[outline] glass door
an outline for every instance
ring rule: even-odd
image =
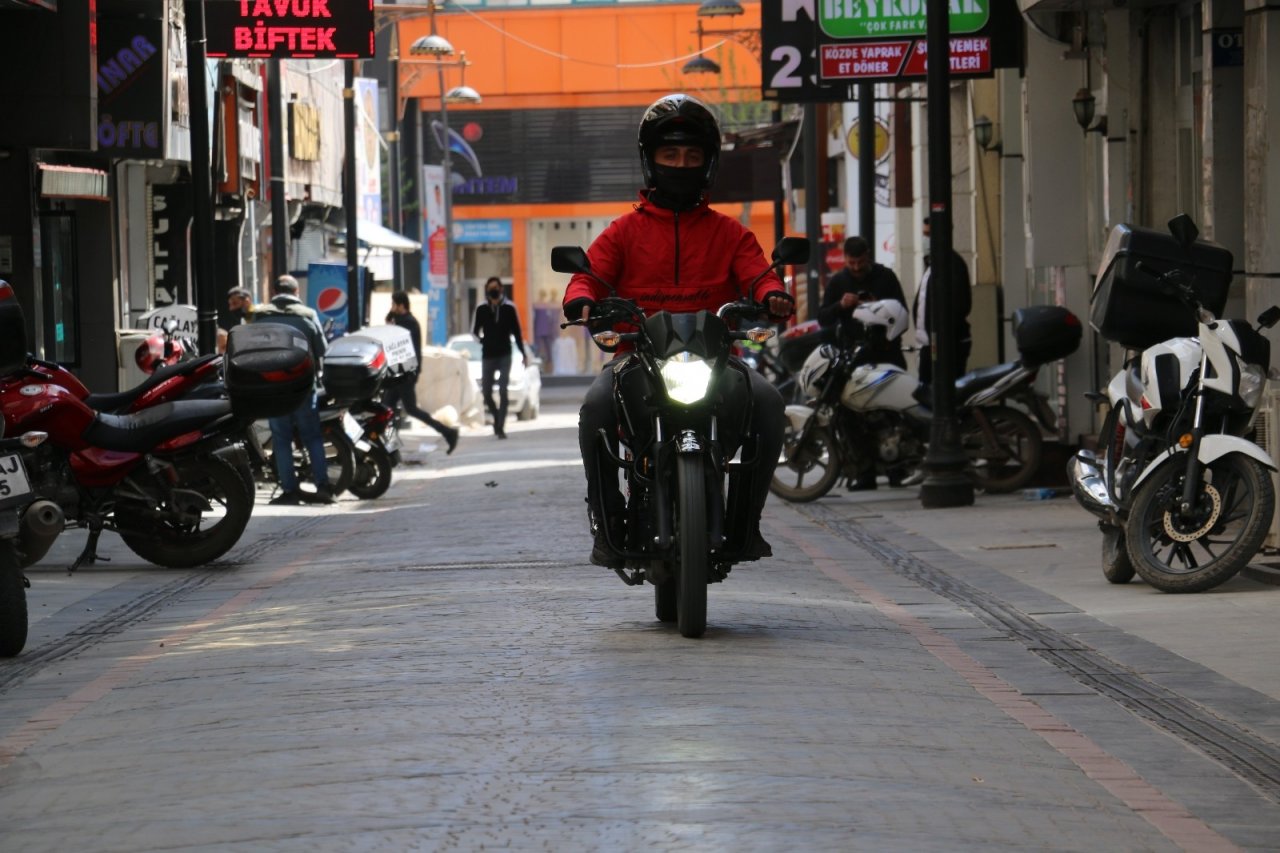
[[[79,287],[77,263],[75,218],[73,213],[62,211],[40,213],[42,270],[41,283],[43,315],[44,358],[69,366],[80,366],[80,345],[78,319]]]

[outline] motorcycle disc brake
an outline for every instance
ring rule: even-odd
[[[1203,494],[1211,503],[1211,511],[1208,518],[1195,530],[1188,532],[1181,532],[1175,527],[1176,519],[1176,513],[1166,510],[1163,516],[1163,528],[1166,534],[1171,540],[1184,543],[1196,540],[1208,534],[1218,521],[1222,510],[1222,501],[1219,493],[1212,485],[1204,484],[1203,489]]]

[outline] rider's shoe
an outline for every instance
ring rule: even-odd
[[[303,501],[302,492],[298,490],[281,492],[280,494],[270,500],[268,504],[275,505],[300,505]]]
[[[876,490],[878,486],[875,474],[859,475],[856,479],[850,479],[846,489],[851,492],[858,491],[865,491]]]
[[[327,485],[318,487],[314,493],[301,492],[301,500],[305,503],[323,505],[327,505],[335,503],[335,497],[331,488]]]
[[[611,569],[620,569],[625,567],[625,559],[609,545],[603,526],[595,532],[593,546],[589,560],[594,565]]]
[[[753,561],[772,557],[773,553],[770,544],[763,537],[758,528],[751,530],[737,560],[741,562]]]

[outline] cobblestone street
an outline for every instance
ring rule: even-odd
[[[612,572],[591,566],[575,426],[579,388],[547,388],[540,419],[510,424],[508,442],[473,428],[450,457],[437,447],[422,464],[397,467],[391,491],[375,502],[343,497],[334,508],[268,506],[261,491],[248,532],[222,565],[186,572],[142,564],[113,536],[103,537],[108,562],[65,573],[84,536],[73,530],[30,575],[32,626],[27,652],[0,665],[0,851],[629,850],[1263,850],[1280,848],[1280,703],[1269,642],[1230,646],[1226,631],[1262,625],[1280,590],[1243,577],[1203,597],[1143,595],[1141,607],[1203,612],[1216,622],[1223,657],[1246,660],[1229,678],[1215,661],[1168,648],[1136,618],[1131,626],[1029,577],[1032,568],[1076,560],[1066,532],[1055,555],[996,553],[983,565],[967,545],[930,539],[927,515],[900,490],[878,495],[904,504],[898,514],[868,495],[794,507],[771,498],[764,525],[777,557],[740,567],[710,591],[706,637],[690,641],[654,619],[652,587],[626,588]],[[1008,514],[1055,511],[1082,537],[1094,528],[1086,515],[1065,505],[1016,506]],[[1148,591],[1136,584],[1112,592],[1116,610]],[[1079,571],[1099,593],[1105,585],[1093,561]],[[1081,546],[1096,562],[1096,538]]]

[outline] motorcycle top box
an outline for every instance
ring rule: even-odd
[[[1078,347],[1082,337],[1083,327],[1078,317],[1063,306],[1040,305],[1024,307],[1014,311],[1013,316],[1014,337],[1022,362],[1030,367],[1046,364],[1074,353]]]
[[[365,329],[339,337],[331,342],[324,360],[323,382],[326,393],[342,404],[373,398],[386,380],[410,376],[417,370],[417,361],[409,332],[398,326],[382,326]]]
[[[289,414],[297,409],[314,389],[315,367],[305,335],[300,331],[282,323],[260,322],[232,327],[229,333],[224,362],[224,384],[236,416],[254,419],[277,417]]]
[[[1232,275],[1232,256],[1229,250],[1216,244],[1199,240],[1184,245],[1170,233],[1120,224],[1113,228],[1100,260],[1099,271],[1091,300],[1091,325],[1104,338],[1129,348],[1144,349],[1169,338],[1195,336],[1198,326],[1195,311],[1175,295],[1165,291],[1158,280],[1159,276],[1173,269],[1183,270],[1201,305],[1216,316],[1225,308]]]

